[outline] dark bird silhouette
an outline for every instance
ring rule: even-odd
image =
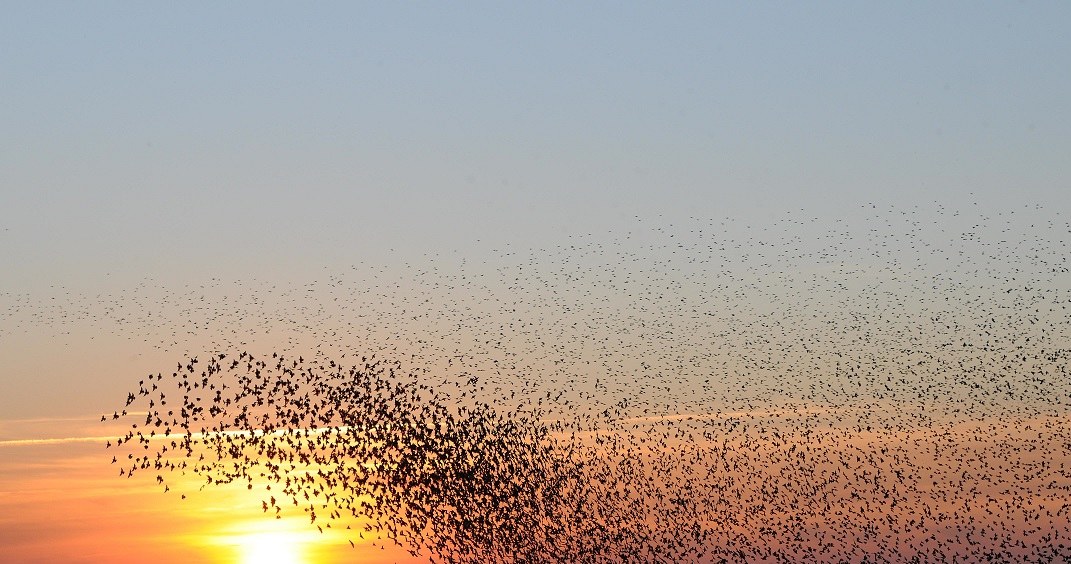
[[[390,541],[443,562],[789,562],[1064,561],[1071,557],[1071,469],[1069,266],[1071,226],[1059,216],[1032,207],[984,214],[943,209],[883,209],[875,204],[853,217],[819,218],[793,213],[758,224],[695,217],[683,224],[636,219],[625,231],[571,237],[553,247],[504,250],[475,262],[438,256],[414,265],[364,266],[301,286],[214,283],[167,297],[178,306],[173,327],[133,311],[108,313],[136,325],[165,348],[192,334],[221,331],[199,356],[187,355],[173,370],[142,379],[125,400],[131,429],[115,440],[121,477],[152,471],[166,490],[170,475],[194,473],[208,486],[233,483],[265,493],[261,513],[299,512],[320,529],[338,529],[381,545]],[[244,297],[211,304],[213,293]]]

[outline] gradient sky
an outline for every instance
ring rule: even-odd
[[[116,544],[132,559],[242,559],[236,540],[264,525],[258,500],[230,490],[182,511],[150,483],[117,483],[95,419],[117,406],[139,376],[173,367],[177,356],[228,347],[395,346],[440,371],[501,322],[510,326],[507,358],[548,388],[587,369],[584,354],[569,355],[540,341],[544,337],[612,335],[632,357],[610,355],[623,379],[660,353],[681,358],[709,346],[716,331],[659,342],[639,330],[627,347],[621,337],[633,322],[692,328],[694,318],[673,308],[697,296],[731,297],[745,314],[799,305],[785,320],[785,344],[824,330],[807,322],[808,307],[835,316],[886,298],[904,272],[932,277],[887,301],[909,328],[919,307],[935,307],[920,347],[952,338],[954,318],[970,328],[982,306],[1056,305],[1069,288],[1052,265],[1066,267],[1068,227],[1060,212],[1071,211],[1071,5],[1066,2],[724,3],[231,3],[17,2],[0,6],[0,459],[0,559],[112,561]],[[843,255],[839,280],[800,249],[828,244]],[[1067,315],[1049,309],[1050,342],[1066,342]],[[315,561],[350,558],[351,547],[336,538]],[[749,249],[767,225],[778,248]],[[735,272],[684,264],[687,252]],[[391,562],[404,553],[372,550],[360,553]],[[878,333],[902,322],[871,318]],[[765,295],[749,283],[771,273]],[[1045,298],[1019,287],[1041,280]],[[686,237],[689,250],[664,263]]]
[[[734,216],[761,222],[775,210],[801,207],[835,214],[869,201],[903,203],[977,201],[999,207],[1025,200],[1069,208],[1071,136],[1070,9],[1064,2],[857,4],[668,4],[324,3],[314,7],[272,3],[181,4],[23,2],[5,5],[0,23],[0,258],[6,290],[52,283],[97,285],[151,274],[179,278],[193,265],[235,275],[278,271],[277,265],[336,265],[473,246],[476,240],[539,244],[565,233],[612,227],[635,214]]]

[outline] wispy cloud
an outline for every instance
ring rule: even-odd
[[[48,445],[78,443],[103,443],[108,440],[116,438],[113,436],[91,436],[89,437],[69,437],[47,438],[33,438],[0,440],[0,448],[5,447],[11,447],[41,445]]]

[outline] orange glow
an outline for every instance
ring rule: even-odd
[[[246,522],[231,532],[208,539],[220,547],[221,552],[234,554],[238,563],[243,564],[312,564],[307,557],[307,546],[318,541],[306,529],[298,530],[291,521],[269,520],[263,521]]]
[[[305,564],[427,562],[361,531],[362,521],[320,530],[298,506],[285,506],[277,519],[260,506],[266,491],[239,484],[201,488],[196,475],[175,476],[167,493],[148,476],[117,477],[117,467],[100,463],[104,445],[70,435],[47,442],[8,439],[0,444],[0,543],[2,560],[24,562],[85,561],[233,564],[264,563]],[[1069,425],[1064,418],[1042,417],[991,437],[984,463],[973,464],[966,470],[993,475],[956,505],[944,499],[936,485],[952,483],[947,462],[981,454],[968,440],[979,423],[898,433],[861,433],[849,430],[827,442],[777,426],[766,413],[749,431],[736,433],[724,452],[729,468],[763,462],[765,475],[778,476],[803,460],[816,478],[831,477],[829,482],[808,483],[817,490],[781,483],[783,505],[768,510],[784,517],[797,517],[795,507],[817,507],[818,512],[792,522],[792,532],[818,550],[824,534],[839,527],[863,530],[871,507],[881,507],[882,490],[862,487],[870,476],[853,474],[857,459],[879,458],[870,468],[881,471],[885,485],[903,500],[895,508],[885,508],[881,521],[872,521],[871,537],[857,539],[873,551],[884,534],[909,547],[928,546],[951,534],[940,522],[1003,522],[1000,532],[1015,531],[1026,540],[1068,529],[1067,480],[1052,483],[1036,471],[1048,464],[1064,463],[1044,453],[1062,449]],[[775,549],[790,541],[764,530],[765,517],[730,512],[719,541],[728,545],[745,538]],[[725,482],[725,497],[742,500],[725,506],[750,505],[757,497],[756,484],[734,483],[734,469],[708,477],[709,482]],[[906,490],[898,483],[898,470],[913,471],[918,489]],[[939,523],[920,530],[906,526],[913,520],[932,517]],[[795,445],[798,458],[778,457]],[[960,442],[949,442],[945,430],[953,429]],[[903,460],[913,461],[913,469],[906,470]]]
[[[39,436],[11,433],[17,430],[13,424],[0,424],[10,431],[0,436],[0,540],[0,561],[43,563],[72,561],[122,564],[138,562],[228,564],[265,563],[308,564],[335,564],[357,561],[375,564],[428,562],[427,558],[414,558],[400,546],[373,544],[374,534],[363,540],[357,530],[318,529],[300,509],[289,505],[278,520],[264,513],[260,505],[266,491],[237,484],[199,489],[203,481],[194,475],[169,477],[167,494],[148,474],[130,479],[118,476],[118,465],[108,465],[113,449],[88,434],[101,435],[103,430],[76,419],[44,441],[36,440]],[[52,421],[50,426],[61,427],[64,421]]]

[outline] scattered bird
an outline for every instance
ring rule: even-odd
[[[1058,214],[1028,206],[989,214],[941,207],[899,209],[868,205],[853,217],[820,218],[794,212],[760,223],[699,218],[676,224],[637,218],[623,231],[571,237],[558,245],[461,259],[435,255],[416,265],[362,266],[303,285],[212,282],[175,293],[148,286],[104,307],[95,323],[141,334],[150,347],[202,351],[142,380],[126,397],[130,430],[114,444],[131,452],[116,459],[122,477],[154,471],[166,489],[169,474],[196,474],[206,486],[235,483],[266,492],[261,512],[302,511],[313,526],[366,533],[445,562],[998,561],[1064,561],[1071,557],[1071,376],[1071,279],[1068,262],[1071,225]]]

